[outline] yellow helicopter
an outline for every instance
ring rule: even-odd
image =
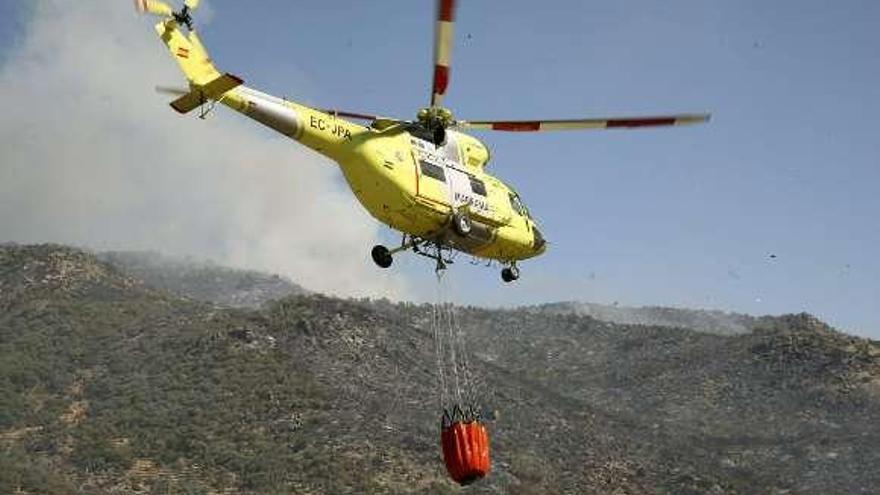
[[[530,212],[514,189],[486,172],[491,153],[481,141],[460,131],[469,129],[520,132],[583,129],[606,129],[682,125],[708,121],[709,114],[682,114],[665,116],[526,121],[468,121],[455,119],[451,111],[441,106],[449,83],[455,0],[437,0],[434,45],[434,73],[430,106],[418,110],[415,120],[408,121],[350,112],[316,109],[246,87],[240,78],[217,70],[194,29],[192,16],[200,0],[186,0],[179,12],[160,0],[134,0],[138,11],[162,17],[155,29],[189,82],[189,90],[156,89],[179,96],[170,105],[183,115],[199,108],[202,119],[218,102],[297,141],[338,163],[355,196],[373,217],[404,234],[400,245],[391,249],[378,245],[372,248],[371,256],[379,267],[390,268],[395,254],[409,250],[436,260],[438,270],[443,269],[455,250],[502,263],[502,279],[507,283],[519,278],[518,262],[544,253],[548,245]],[[365,126],[345,119],[365,121]]]

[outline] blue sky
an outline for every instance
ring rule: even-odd
[[[494,153],[490,170],[518,189],[553,244],[545,256],[523,264],[523,278],[516,286],[501,286],[497,271],[457,263],[452,278],[457,299],[492,306],[560,300],[579,300],[630,305],[666,305],[711,308],[761,314],[809,311],[848,331],[880,339],[880,261],[875,253],[880,242],[880,128],[873,118],[880,113],[880,3],[868,1],[593,1],[518,2],[461,1],[459,5],[451,82],[445,104],[463,119],[553,118],[712,111],[714,120],[705,126],[658,130],[526,134],[478,133]],[[206,0],[201,35],[220,68],[241,75],[250,86],[310,104],[409,118],[429,100],[433,2],[399,0],[379,2],[242,2]],[[20,2],[0,2],[0,62],[14,47],[27,17]],[[426,262],[400,257],[394,267],[418,287],[433,283]],[[368,245],[353,255],[368,263]],[[143,36],[152,36],[148,22],[142,22]],[[386,231],[382,236],[391,244],[397,235]],[[432,292],[414,291],[415,299]]]

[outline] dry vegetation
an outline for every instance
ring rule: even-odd
[[[160,291],[143,282],[151,276],[122,271],[126,264],[63,246],[0,246],[0,493],[299,493],[457,493],[461,490],[446,479],[439,455],[437,387],[427,306],[336,299],[299,293],[256,308],[231,307],[227,292],[274,297],[283,285],[263,276],[201,266],[183,285],[159,273],[167,282]],[[615,324],[554,307],[507,310],[458,309],[476,353],[470,359],[480,376],[485,409],[492,412],[493,473],[467,491],[475,493],[710,493],[871,493],[880,483],[880,344],[834,331],[808,314],[748,320],[753,330],[730,336],[666,326]],[[169,291],[195,286],[203,294],[218,294],[219,304]]]

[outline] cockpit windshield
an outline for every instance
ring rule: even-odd
[[[521,216],[528,218],[530,217],[528,210],[523,203],[517,194],[512,191],[509,195],[509,197],[512,210]]]

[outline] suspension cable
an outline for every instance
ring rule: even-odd
[[[447,386],[445,372],[445,350],[443,344],[443,336],[441,330],[441,312],[439,308],[439,304],[441,299],[441,274],[438,270],[437,275],[437,282],[435,303],[432,306],[432,317],[431,322],[432,332],[435,344],[435,353],[437,364],[437,371],[439,380],[440,394],[439,392],[440,409],[444,409],[446,405],[447,395]]]
[[[440,407],[446,415],[453,414],[457,420],[471,421],[480,417],[477,392],[478,384],[469,361],[469,352],[458,310],[450,297],[449,279],[445,275],[446,266],[441,257],[441,247],[436,245],[437,265],[436,275],[437,281],[436,296],[431,313],[431,329],[435,344],[435,354],[440,390],[439,397]]]
[[[460,357],[459,364],[462,369],[463,380],[465,389],[465,395],[466,405],[470,407],[476,404],[476,392],[474,384],[469,362],[469,350],[466,346],[464,336],[464,332],[458,317],[458,310],[454,305],[450,304],[449,309],[449,316],[456,334],[456,342],[459,348]]]
[[[446,285],[441,275],[440,285],[441,293],[441,312],[444,321],[443,324],[446,335],[449,350],[450,366],[453,374],[454,392],[454,398],[458,404],[462,404],[462,399],[461,382],[459,373],[457,341],[450,314],[450,308],[451,304],[448,300],[448,294]]]

